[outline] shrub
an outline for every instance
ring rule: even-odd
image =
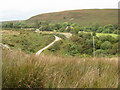
[[[108,41],[106,41],[102,44],[101,45],[101,49],[106,50],[107,49],[111,49],[112,48],[112,44]]]
[[[111,33],[116,29],[112,26],[114,25],[109,24],[104,26],[104,31],[102,32],[107,33]]]
[[[78,53],[78,46],[74,44],[71,44],[70,49],[72,57],[73,55]]]
[[[60,50],[60,45],[63,43],[60,41],[55,42],[57,43],[53,43],[55,44],[48,49],[49,50],[53,52],[57,52],[55,51]]]
[[[99,49],[95,51],[95,55],[98,56],[106,56],[107,54],[107,52],[105,50]]]
[[[93,45],[93,40],[91,39],[87,39],[86,42],[86,44],[92,47]]]
[[[78,42],[80,38],[76,35],[74,35],[69,39],[72,40],[74,42]]]

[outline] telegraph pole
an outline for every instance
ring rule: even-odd
[[[95,59],[95,38],[96,34],[97,33],[93,32],[93,56]]]
[[[93,56],[95,59],[95,40],[93,35]]]

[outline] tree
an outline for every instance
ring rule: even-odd
[[[107,55],[107,52],[105,50],[99,49],[95,51],[96,56],[103,56]]]
[[[64,26],[66,28],[69,24],[67,23],[69,22],[65,22],[61,25]]]
[[[58,24],[55,24],[56,29],[58,30],[62,27],[61,24],[57,23]]]
[[[72,31],[74,34],[78,34],[78,33],[80,30],[81,29],[77,26],[75,27],[74,27]]]
[[[96,41],[96,46],[95,44],[96,48],[96,49],[100,49],[100,47],[102,43],[102,40],[101,42],[98,38]]]
[[[112,43],[117,42],[117,38],[115,38],[110,35],[102,35],[104,36],[99,36],[99,40],[101,40],[103,42],[108,41]]]
[[[116,30],[119,26],[118,24],[113,24],[113,26]]]
[[[78,36],[83,38],[85,39],[89,39],[92,38],[91,33],[89,33],[80,32],[79,31]]]
[[[13,28],[13,22],[9,22],[3,25],[5,28]]]
[[[108,41],[106,41],[102,44],[101,45],[101,49],[106,50],[107,49],[111,49],[112,48],[112,44]]]
[[[71,26],[73,27],[78,26],[77,23],[72,23]]]
[[[65,31],[65,27],[61,27],[63,28],[59,28],[61,29],[58,31],[63,32]]]
[[[93,26],[92,29],[92,31],[97,31],[99,27],[99,24],[97,23],[95,23],[91,26]]]
[[[63,18],[64,19],[66,19],[65,15]]]
[[[115,29],[112,24],[109,24],[104,26],[104,31],[102,32],[107,33],[113,33],[113,32]]]
[[[72,35],[72,37],[70,37],[70,40],[72,40],[72,42],[79,42],[80,37],[76,35]]]
[[[91,26],[86,26],[85,28],[84,26],[84,31],[89,32],[94,28]]]
[[[94,31],[92,35],[95,36],[96,36],[96,33]]]
[[[78,47],[76,44],[71,44],[70,47],[70,52],[72,56],[73,56],[79,52]]]
[[[84,27],[80,27],[79,29],[80,31],[84,31]]]
[[[115,43],[112,48],[113,54],[119,53],[118,52],[118,43]]]
[[[93,45],[93,40],[91,39],[87,39],[86,42],[86,44],[92,47]]]
[[[101,33],[103,31],[103,27],[99,27],[97,31],[99,33]]]
[[[118,33],[120,36],[120,27],[118,27]]]
[[[118,34],[118,30],[116,30],[112,33],[117,34]]]

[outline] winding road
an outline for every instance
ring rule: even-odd
[[[55,40],[51,43],[45,47],[39,50],[35,55],[38,55],[36,56],[40,55],[41,52],[48,48],[56,42],[57,41],[62,39],[60,38],[56,36],[55,35]]]

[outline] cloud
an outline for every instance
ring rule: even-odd
[[[0,7],[0,14],[1,12],[0,18],[1,18],[0,20],[9,20],[22,19],[26,19],[34,15],[42,13],[52,12],[68,10],[80,9],[97,8],[117,8],[118,6],[118,0],[1,0]]]

